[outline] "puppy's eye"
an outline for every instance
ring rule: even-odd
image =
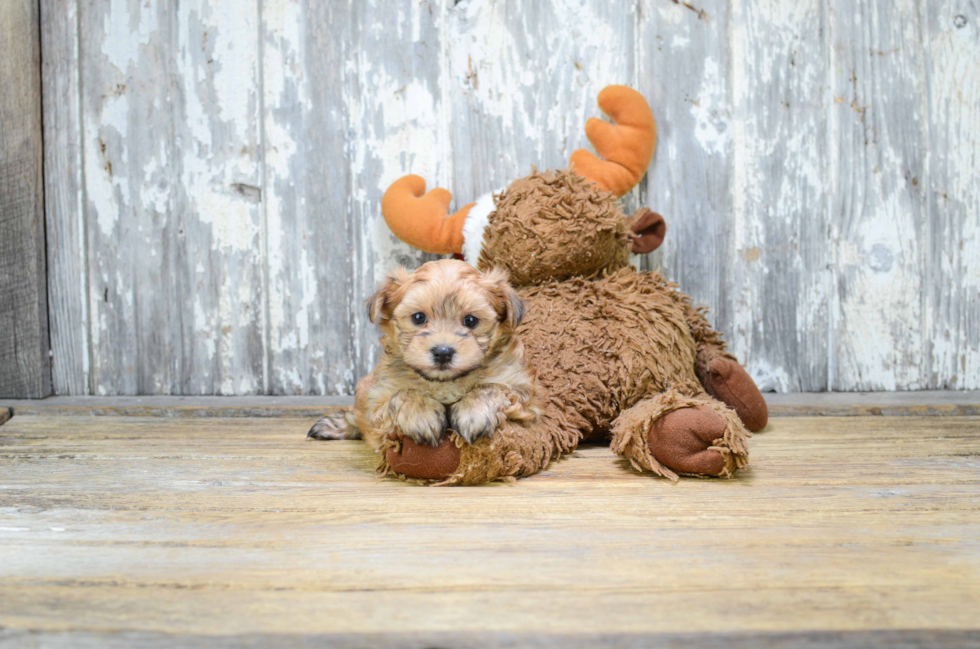
[[[417,312],[411,316],[412,321],[414,325],[420,326],[426,323],[427,319],[426,315],[421,312]]]
[[[467,315],[463,317],[462,322],[464,326],[470,329],[474,329],[478,326],[479,322],[478,318],[472,315]]]

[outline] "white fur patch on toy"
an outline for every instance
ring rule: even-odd
[[[476,268],[484,240],[484,232],[489,222],[489,214],[495,210],[495,205],[493,197],[495,193],[500,194],[503,189],[493,192],[489,192],[480,196],[467,215],[463,227],[463,256],[465,261]]]

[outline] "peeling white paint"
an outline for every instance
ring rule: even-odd
[[[684,285],[731,321],[722,330],[763,389],[980,388],[980,177],[975,172],[980,153],[980,49],[975,11],[957,28],[947,3],[865,0],[705,4],[706,17],[682,5],[642,0],[624,7],[592,0],[555,0],[536,5],[527,20],[512,21],[516,2],[443,4],[402,0],[332,4],[337,24],[311,20],[314,8],[296,0],[264,0],[260,5],[223,0],[187,0],[175,14],[159,3],[111,0],[83,11],[80,131],[85,236],[92,241],[85,283],[92,390],[101,394],[135,391],[262,392],[343,392],[375,361],[374,332],[359,305],[391,266],[424,258],[391,235],[380,214],[380,196],[390,182],[409,172],[454,192],[456,207],[539,166],[561,166],[573,149],[588,145],[582,129],[604,84],[634,81],[649,95],[662,135],[647,186],[627,197],[627,203],[657,199],[672,228],[662,257],[669,278],[694,268]],[[318,173],[309,160],[313,123],[345,134],[347,150],[333,164],[346,171],[352,188],[338,187],[348,220],[340,232],[327,232],[304,187]],[[314,101],[324,75],[324,28],[344,41],[333,64],[341,100],[328,109]],[[311,240],[342,236],[351,246],[344,259],[317,259]],[[324,330],[332,309],[343,309],[353,333]],[[343,304],[327,304],[324,274],[345,291]],[[716,229],[697,243],[709,258],[691,262],[692,238],[714,223]],[[809,370],[827,364],[824,386]]]
[[[297,123],[302,124],[307,113],[314,108],[311,103],[302,61],[302,50],[304,13],[300,3],[290,0],[277,0],[263,4],[263,94],[265,111],[263,115],[264,141],[264,204],[266,227],[269,282],[267,289],[269,354],[276,358],[292,358],[291,353],[301,352],[308,346],[310,312],[318,301],[317,285],[313,266],[310,262],[305,243],[284,238],[286,198],[280,194],[277,183],[293,178],[293,168],[302,168],[302,152],[298,141],[299,135],[292,130]],[[309,390],[304,374],[278,363],[269,370],[276,383],[287,393],[302,393]],[[299,117],[295,122],[284,118],[283,114]],[[299,273],[299,277],[288,274],[287,268]],[[297,256],[301,262],[297,266],[293,262]]]
[[[944,3],[930,3],[925,6],[926,21],[933,31],[925,32],[925,76],[928,87],[930,127],[928,202],[933,237],[940,243],[939,273],[930,289],[940,293],[926,303],[926,324],[932,351],[930,386],[960,389],[980,389],[980,226],[980,176],[977,172],[977,162],[980,158],[980,86],[975,80],[980,78],[980,14],[958,5],[948,6]]]
[[[130,13],[130,8],[135,4],[128,0],[110,0],[109,8],[104,17],[101,44],[101,51],[108,64],[112,65],[121,73],[126,73],[131,65],[136,64],[138,48],[151,44],[152,35],[158,30],[157,9],[156,3],[144,2],[136,2],[135,6],[140,10],[135,16]]]
[[[468,167],[472,160],[461,160],[467,168],[456,176],[459,181],[473,175],[473,186],[467,181],[459,198],[462,203],[473,201],[480,195],[528,173],[532,165],[542,169],[565,166],[573,149],[590,146],[584,135],[584,125],[588,117],[603,117],[596,107],[596,96],[604,85],[632,82],[630,70],[633,8],[617,8],[602,2],[557,3],[540,5],[534,25],[508,20],[507,16],[521,11],[520,5],[472,2],[458,5],[454,11],[448,53],[454,106],[467,106],[468,112],[456,108],[456,142],[475,137],[459,127],[472,124],[484,139],[476,149],[482,167],[476,174]]]
[[[726,105],[726,99],[722,94],[723,84],[720,83],[720,71],[718,62],[710,58],[703,61],[703,78],[701,88],[696,100],[692,101],[692,115],[696,124],[695,131],[697,139],[705,151],[712,154],[719,154],[725,152],[730,140],[730,134],[729,130],[730,118]]]
[[[191,208],[200,221],[211,226],[215,250],[227,249],[239,253],[257,249],[259,226],[256,208],[233,192],[232,185],[243,180],[258,184],[256,160],[251,156],[239,154],[257,143],[252,141],[257,130],[254,118],[256,87],[247,81],[257,79],[257,49],[241,36],[255,34],[255,11],[244,10],[239,3],[228,0],[224,3],[212,1],[200,7],[188,2],[181,5],[182,22],[192,23],[196,19],[203,34],[199,39],[188,29],[180,31],[180,63],[189,92],[184,93],[187,126],[193,139],[186,144],[191,148],[182,157],[182,185],[186,190]],[[215,142],[215,128],[219,123],[224,130],[222,143]],[[214,98],[205,105],[202,100],[206,98]],[[235,42],[239,42],[239,51],[235,51]]]
[[[774,367],[765,360],[761,358],[755,358],[747,365],[746,370],[758,387],[762,392],[788,392],[793,391],[793,384],[786,369],[781,367]]]
[[[95,211],[95,218],[103,235],[112,236],[118,221],[118,214],[128,201],[130,190],[127,167],[128,160],[127,151],[124,147],[118,148],[118,144],[125,141],[128,136],[128,98],[124,95],[107,98],[100,112],[86,116],[86,132],[88,139],[84,158],[86,187],[89,201]],[[121,157],[116,157],[117,152]]]
[[[848,32],[850,18],[833,23],[844,74],[836,75],[833,93],[840,99],[833,108],[841,129],[841,203],[843,210],[839,231],[838,283],[835,298],[839,303],[835,335],[836,389],[921,389],[929,386],[927,336],[923,306],[923,235],[928,227],[920,192],[928,171],[921,153],[925,150],[924,129],[920,116],[924,108],[921,53],[904,47],[908,34],[920,28],[917,6],[912,2],[889,3],[888,8],[869,1],[862,12],[870,19],[870,28]],[[903,97],[902,102],[888,102],[893,94]]]
[[[353,224],[359,232],[356,238],[361,247],[356,249],[354,269],[362,275],[363,293],[352,301],[356,304],[368,296],[400,258],[410,258],[418,254],[392,235],[380,213],[380,198],[385,189],[402,175],[414,173],[426,178],[429,189],[446,184],[448,174],[441,162],[449,156],[441,154],[448,145],[443,136],[443,125],[439,124],[441,92],[422,79],[410,80],[389,72],[383,63],[375,61],[368,52],[360,51],[347,64],[347,71],[367,91],[364,95],[348,97],[348,108],[354,136],[350,148],[350,164],[354,180],[350,199],[361,222]],[[369,340],[375,338],[374,327],[358,318],[357,338]],[[373,343],[363,351],[365,368],[376,364],[377,346]]]

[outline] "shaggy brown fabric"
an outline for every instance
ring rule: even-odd
[[[735,413],[724,404],[699,391],[699,386],[687,383],[668,390],[645,401],[622,414],[617,420],[613,432],[611,447],[614,452],[627,458],[637,470],[649,470],[656,474],[676,480],[678,474],[700,475],[690,470],[691,466],[684,461],[684,456],[697,457],[699,452],[704,452],[704,446],[699,450],[693,439],[688,439],[664,457],[656,457],[649,443],[655,422],[683,409],[708,408],[718,415],[726,424],[723,435],[711,442],[712,451],[722,455],[724,466],[720,471],[709,473],[722,477],[732,477],[736,471],[747,465],[748,459],[747,440],[750,436]],[[692,418],[686,417],[673,423],[666,423],[661,426],[669,427],[667,438],[655,448],[661,452],[666,452],[668,438],[676,442],[685,428],[690,429],[694,423]],[[667,461],[677,467],[677,474],[666,465]],[[713,423],[708,432],[713,432]]]
[[[440,484],[445,485],[473,485],[495,480],[504,480],[527,476],[539,471],[563,453],[574,450],[580,438],[576,430],[562,425],[559,420],[547,413],[536,421],[526,424],[510,421],[501,425],[491,437],[482,439],[472,445],[463,446],[458,470]]]
[[[629,250],[637,237],[629,232],[626,218],[613,197],[568,170],[534,174],[515,182],[496,198],[496,211],[491,214],[478,267],[485,271],[494,266],[506,267],[528,309],[518,332],[542,390],[544,415],[529,424],[506,422],[489,438],[467,445],[452,435],[460,454],[456,470],[438,484],[474,484],[529,475],[544,468],[552,459],[575,448],[580,439],[612,436],[611,450],[630,460],[633,467],[673,479],[679,474],[731,476],[748,463],[747,433],[736,412],[704,391],[716,361],[732,359],[718,333],[708,324],[704,310],[695,308],[685,293],[658,273],[642,273],[628,266]],[[401,472],[390,459],[383,459],[383,470]]]
[[[437,448],[416,444],[407,438],[389,439],[383,442],[383,459],[377,471],[384,476],[390,473],[420,482],[439,486],[472,485],[501,480],[510,480],[538,472],[563,453],[574,450],[580,438],[577,432],[558,419],[547,412],[532,423],[504,422],[490,438],[482,438],[470,446],[451,430]]]
[[[704,307],[695,307],[689,302],[685,311],[685,317],[697,347],[697,354],[695,368],[698,377],[703,383],[709,372],[708,367],[711,361],[719,357],[735,360],[734,356],[727,352],[727,345],[722,339],[719,333],[714,330],[708,322],[706,316],[708,310]]]
[[[619,413],[646,397],[661,392],[670,385],[683,381],[698,382],[694,372],[695,344],[685,320],[686,297],[658,273],[638,273],[628,267],[591,279],[577,278],[518,289],[529,309],[517,333],[538,373],[538,380],[549,395],[556,395],[555,411],[563,412],[568,424],[587,437],[605,437]]]
[[[514,285],[525,285],[548,280],[563,280],[574,276],[589,275],[606,268],[627,266],[630,236],[615,196],[566,169],[533,174],[515,181],[500,195],[495,197],[495,211],[490,214],[478,267],[485,271],[496,266],[508,269]]]

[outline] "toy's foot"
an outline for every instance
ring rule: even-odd
[[[675,410],[654,421],[647,435],[647,443],[651,453],[661,464],[678,473],[685,473],[715,476],[722,474],[726,467],[726,457],[712,443],[724,436],[728,424],[723,417],[706,405]]]
[[[420,444],[406,437],[401,437],[385,450],[387,466],[391,471],[409,478],[424,480],[445,480],[457,470],[461,455],[460,449],[450,435],[444,435],[437,447],[426,444]]]
[[[720,401],[733,408],[747,429],[754,432],[762,430],[766,426],[768,419],[768,408],[764,398],[753,380],[739,363],[729,358],[719,357],[712,360],[708,366],[709,373],[705,378],[704,386],[707,392]]]
[[[676,480],[678,473],[708,476],[731,477],[748,463],[747,439],[750,435],[734,411],[721,402],[704,393],[688,394],[671,389],[664,393],[647,398],[621,413],[613,425],[612,451],[627,458],[636,469],[649,471]]]

